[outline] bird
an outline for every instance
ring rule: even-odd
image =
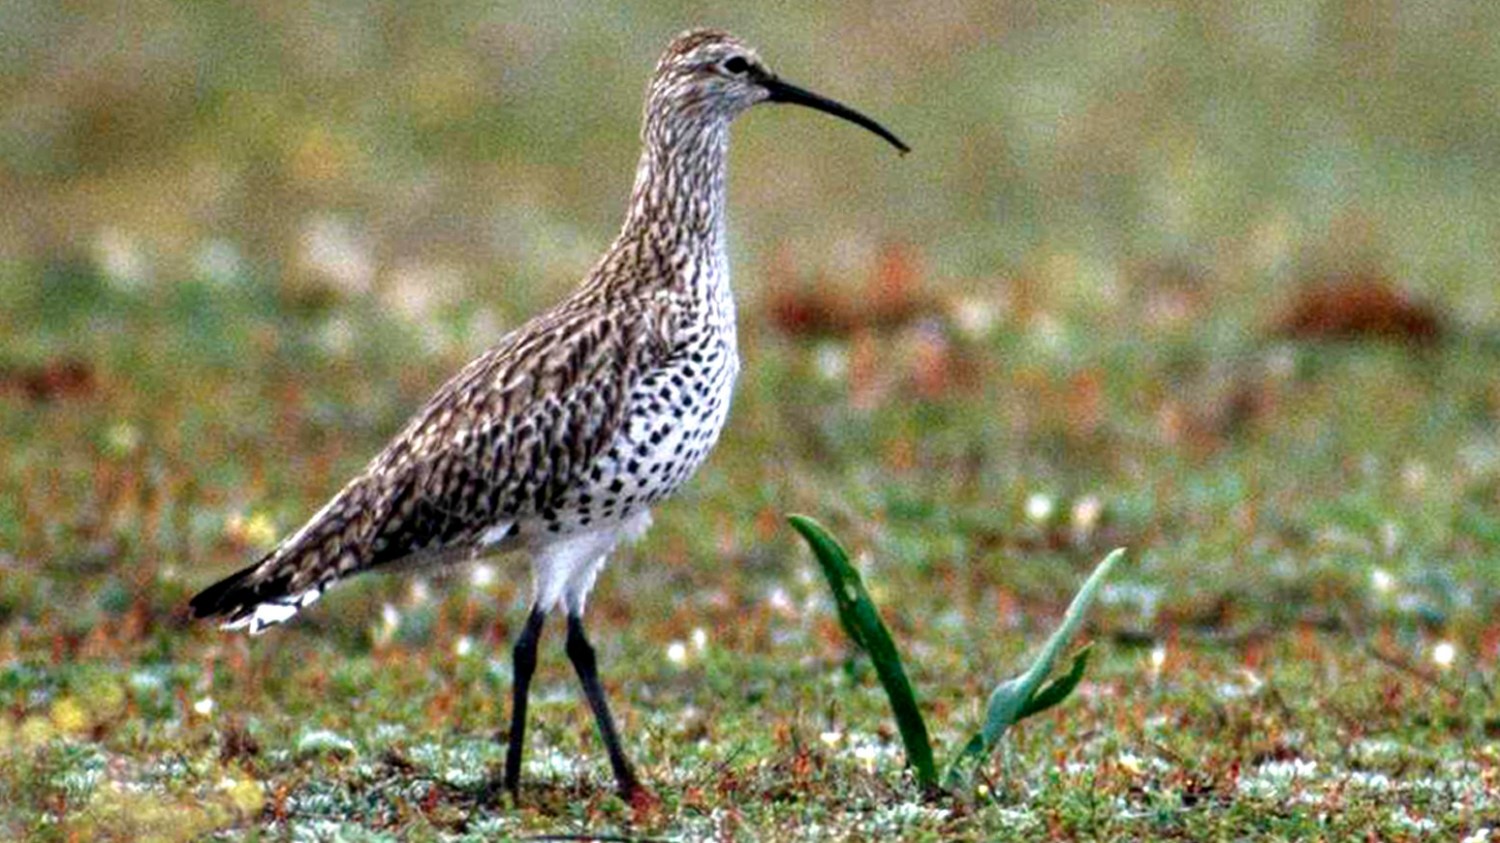
[[[640,133],[641,150],[624,223],[615,239],[570,295],[513,330],[442,385],[393,438],[311,518],[258,561],[204,589],[189,601],[192,616],[218,618],[222,628],[259,634],[312,606],[333,584],[365,571],[422,569],[515,550],[530,555],[530,610],[514,643],[511,714],[502,787],[517,799],[529,694],[544,621],[559,610],[566,616],[566,649],[606,749],[618,792],[629,804],[650,796],[624,752],[583,623],[586,601],[616,545],[636,540],[651,524],[650,508],[679,488],[705,460],[724,428],[740,363],[726,244],[726,174],[730,123],[761,103],[802,105],[862,126],[906,154],[910,148],[880,124],[847,106],[785,81],[769,69],[755,49],[722,29],[694,29],[673,38],[649,78]]]

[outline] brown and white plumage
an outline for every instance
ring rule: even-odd
[[[559,510],[610,465],[609,452],[631,410],[625,398],[671,357],[675,337],[663,302],[635,302],[601,312],[589,296],[576,296],[555,310],[531,320],[444,385],[393,440],[311,520],[262,561],[201,594],[192,605],[199,614],[224,614],[230,627],[248,626],[252,633],[285,619],[334,581],[349,574],[397,562],[410,564],[467,554],[488,546],[516,546],[521,538],[546,541]]]
[[[775,78],[746,45],[719,30],[696,30],[676,38],[661,59],[648,87],[639,161],[628,214],[619,235],[572,296],[512,332],[442,386],[393,440],[315,516],[261,561],[211,586],[191,601],[195,615],[223,617],[225,626],[259,633],[313,603],[333,582],[360,571],[466,558],[511,548],[530,552],[535,590],[532,615],[517,647],[516,732],[524,726],[525,688],[542,619],[560,606],[569,613],[569,650],[599,719],[622,790],[632,790],[635,781],[618,749],[581,625],[584,603],[602,564],[620,539],[636,536],[649,524],[649,507],[681,485],[706,458],[725,422],[739,362],[725,243],[725,181],[729,123],[740,113],[762,101],[800,103],[858,122],[904,149],[900,142],[868,118]],[[506,779],[513,787],[520,740],[516,733]]]

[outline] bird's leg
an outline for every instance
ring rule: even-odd
[[[513,694],[512,711],[503,784],[513,795],[517,794],[522,759],[529,687],[537,662],[537,651],[546,612],[540,605],[534,605],[520,634],[515,643],[513,651]]]
[[[566,651],[578,675],[601,736],[605,744],[621,796],[628,802],[634,802],[637,795],[644,792],[624,752],[598,676],[595,652],[585,636],[581,616],[570,613],[568,617]]]

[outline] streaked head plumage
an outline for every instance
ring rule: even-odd
[[[768,102],[802,105],[847,120],[878,135],[905,153],[910,149],[880,124],[840,103],[784,81],[766,67],[756,50],[724,30],[705,28],[686,31],[673,39],[659,60],[648,90],[647,109],[648,132],[652,121],[703,125],[722,125],[757,103]]]
[[[652,99],[699,106],[711,105],[710,112],[731,116],[767,98],[769,93],[760,82],[773,76],[765,67],[756,50],[724,30],[704,28],[683,32],[671,42],[658,61],[652,80],[650,94]]]

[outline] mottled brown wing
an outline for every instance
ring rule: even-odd
[[[594,307],[555,310],[523,326],[446,383],[377,457],[298,532],[263,560],[205,590],[191,602],[196,616],[227,615],[229,626],[252,618],[258,605],[272,601],[289,616],[318,597],[329,582],[355,572],[468,545],[492,525],[543,511],[572,485],[607,446],[628,412],[626,399],[636,379],[660,365],[670,353],[669,328],[663,307],[602,308]]]

